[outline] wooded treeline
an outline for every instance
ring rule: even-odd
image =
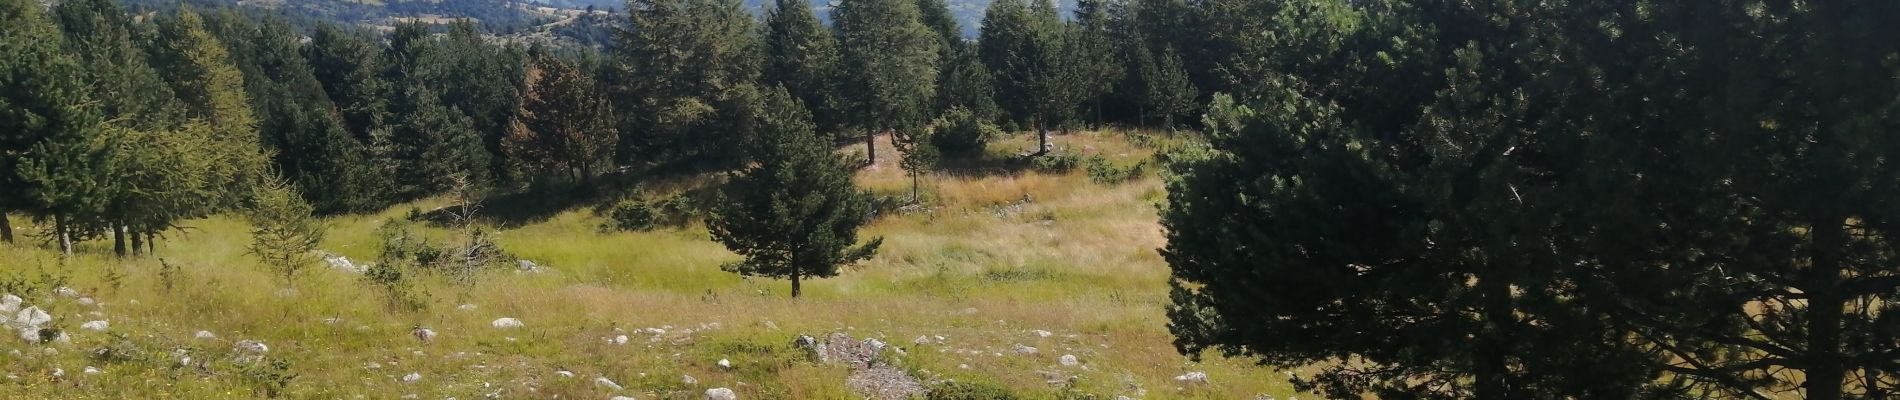
[[[487,36],[473,24],[406,24],[384,33],[234,9],[171,7],[156,11],[132,10],[106,0],[63,0],[46,9],[29,0],[8,0],[7,31],[9,124],[4,156],[8,166],[0,210],[50,222],[62,249],[72,242],[107,237],[136,252],[177,222],[242,206],[251,188],[268,179],[284,179],[322,214],[367,211],[441,192],[457,176],[504,190],[546,181],[590,182],[596,175],[619,168],[688,163],[716,167],[738,166],[742,139],[751,136],[767,88],[783,87],[810,110],[819,132],[854,141],[889,132],[912,159],[903,164],[918,174],[929,168],[934,121],[944,114],[1044,132],[1084,123],[1171,123],[1193,114],[1200,87],[1219,89],[1244,78],[1224,74],[1200,57],[1236,57],[1179,31],[1171,19],[1205,14],[1183,3],[1087,2],[1075,18],[1065,19],[1047,2],[994,2],[980,41],[965,40],[943,1],[854,0],[839,4],[826,27],[805,1],[781,1],[759,18],[732,0],[638,0],[630,2],[607,52],[516,43]]]

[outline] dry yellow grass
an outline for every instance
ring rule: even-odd
[[[743,398],[849,399],[843,367],[806,363],[788,344],[796,335],[841,332],[886,340],[909,350],[901,365],[928,378],[978,382],[1005,388],[1028,398],[1054,398],[1064,386],[1113,398],[1244,398],[1295,395],[1276,371],[1222,358],[1195,364],[1173,351],[1165,324],[1167,267],[1155,251],[1163,241],[1153,208],[1162,188],[1153,174],[1120,185],[1098,185],[1079,170],[1070,173],[942,174],[925,178],[927,207],[880,218],[867,231],[886,240],[880,255],[836,278],[807,282],[805,299],[791,300],[784,281],[741,279],[716,267],[734,258],[697,226],[640,233],[598,233],[599,217],[583,207],[498,233],[497,242],[512,254],[550,267],[553,273],[486,272],[473,286],[456,286],[437,276],[420,279],[419,290],[428,294],[428,309],[414,312],[387,308],[381,291],[350,274],[317,267],[291,284],[276,278],[245,255],[245,226],[231,218],[210,218],[164,242],[157,257],[116,260],[97,242],[68,262],[39,246],[0,246],[0,278],[26,284],[28,303],[48,308],[75,338],[51,355],[12,337],[0,338],[0,371],[14,378],[0,380],[0,398],[225,398],[258,396],[261,380],[234,361],[233,341],[261,339],[294,375],[283,394],[298,398],[483,398],[605,398],[620,394],[649,398],[694,398],[707,387],[731,387]],[[360,261],[375,259],[374,229],[411,209],[405,205],[380,214],[334,218],[323,248]],[[1099,154],[1115,162],[1136,162],[1150,153],[1112,132],[1059,136],[1066,151]],[[888,159],[860,173],[859,182],[876,193],[908,198],[910,180]],[[41,272],[104,303],[96,308],[53,295]],[[1213,384],[1184,388],[1171,378],[1189,371],[1206,371]],[[999,152],[1032,147],[1033,137],[1017,136],[999,142]],[[79,323],[102,318],[111,321],[110,334],[76,330]],[[440,332],[434,343],[421,343],[407,333],[418,324]],[[504,331],[488,325],[496,317],[519,317],[527,326]],[[159,259],[180,269],[167,291]],[[648,190],[667,193],[690,185],[676,182],[647,185]],[[179,348],[204,366],[176,367]],[[912,345],[913,337],[941,335],[944,344]],[[1063,354],[1077,355],[1084,368],[1057,366]],[[132,354],[125,359],[94,356],[99,347]],[[591,382],[599,376],[626,387],[612,392]],[[1039,348],[1033,356],[1014,353],[1017,344]],[[217,340],[193,339],[197,330],[215,332]],[[623,346],[606,342],[621,333],[632,340]],[[664,335],[641,334],[638,329],[667,327]],[[734,362],[731,371],[714,365],[722,357]],[[405,384],[399,377],[414,372],[423,379]],[[680,375],[693,375],[701,384],[685,386]],[[83,375],[86,365],[103,369],[100,375]]]

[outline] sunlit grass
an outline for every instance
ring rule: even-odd
[[[0,382],[0,398],[220,398],[257,396],[259,384],[233,361],[232,342],[243,339],[264,340],[295,375],[284,394],[301,398],[400,397],[606,398],[618,394],[652,397],[698,393],[709,387],[731,387],[745,398],[849,398],[843,367],[805,363],[788,344],[797,335],[842,331],[858,337],[876,337],[908,349],[904,366],[929,378],[991,383],[1032,398],[1053,397],[1072,375],[1075,389],[1114,398],[1244,398],[1294,395],[1278,373],[1240,360],[1213,359],[1196,365],[1174,352],[1166,327],[1167,267],[1155,250],[1164,240],[1153,209],[1162,186],[1154,173],[1114,186],[1095,183],[1080,169],[1056,175],[1025,170],[989,173],[941,173],[925,177],[923,205],[877,219],[865,233],[886,240],[879,255],[835,278],[806,282],[804,299],[791,300],[784,281],[740,278],[717,268],[736,257],[709,239],[702,223],[647,232],[600,233],[601,218],[586,206],[564,211],[538,222],[496,232],[496,240],[509,254],[547,266],[550,272],[489,271],[468,287],[434,276],[417,281],[429,307],[419,312],[390,307],[383,292],[354,275],[319,267],[288,283],[257,266],[246,251],[246,225],[224,216],[189,223],[193,228],[163,241],[155,257],[113,260],[109,244],[90,243],[68,262],[42,246],[0,246],[0,277],[41,288],[27,302],[49,308],[75,339],[50,356],[12,337],[0,339],[0,359],[0,371],[18,377]],[[370,263],[378,253],[375,232],[385,222],[449,203],[438,199],[390,208],[378,214],[331,218],[323,249]],[[1132,143],[1120,132],[1057,136],[1060,151],[1097,155],[1118,163],[1142,162],[1152,150]],[[76,329],[93,309],[47,293],[41,272],[103,302],[98,309],[122,338]],[[858,176],[862,185],[880,195],[908,200],[911,182],[888,156]],[[1033,135],[1005,137],[992,148],[997,158],[1035,147]],[[136,347],[141,358],[105,361],[90,355],[97,347]],[[1182,389],[1171,377],[1189,371],[1207,371],[1214,384]],[[687,180],[644,185],[655,196],[695,186]],[[171,351],[181,348],[210,367],[177,367]],[[417,325],[441,333],[433,343],[422,344],[408,334]],[[523,319],[522,329],[494,329],[488,322],[503,316]],[[167,291],[159,259],[180,269]],[[1055,365],[1062,354],[1075,354],[1087,369]],[[608,377],[627,389],[612,393],[591,381]],[[912,345],[913,337],[941,335],[945,344]],[[449,233],[424,226],[424,235],[446,241]],[[1037,355],[1016,355],[1016,344],[1037,347]],[[637,329],[672,326],[658,338]],[[193,339],[198,329],[215,332],[217,340]],[[419,382],[403,383],[399,377],[412,372],[423,375]],[[94,377],[80,373],[88,364],[105,370]],[[621,333],[631,338],[625,346],[606,342]],[[730,371],[714,365],[722,357],[738,365]],[[682,374],[699,379],[695,387],[682,383]],[[65,378],[50,377],[53,368],[64,369]]]

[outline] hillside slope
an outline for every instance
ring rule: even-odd
[[[789,300],[785,281],[743,279],[718,268],[733,258],[696,223],[648,232],[600,233],[601,217],[585,204],[519,218],[493,218],[502,250],[542,266],[541,272],[486,270],[465,286],[436,273],[410,276],[401,292],[419,300],[420,310],[396,306],[391,291],[351,272],[316,266],[292,282],[279,279],[247,255],[246,225],[226,217],[198,221],[163,244],[157,257],[115,260],[108,248],[90,247],[69,263],[42,247],[0,245],[0,291],[17,294],[52,317],[44,326],[68,334],[70,343],[37,345],[9,336],[0,340],[0,398],[227,398],[278,394],[294,398],[548,398],[698,398],[707,388],[731,388],[741,398],[854,398],[865,393],[849,365],[813,361],[792,342],[801,335],[878,339],[892,347],[876,359],[935,388],[990,388],[1036,399],[1088,394],[1109,398],[1288,398],[1294,394],[1271,370],[1212,355],[1205,363],[1192,363],[1172,349],[1165,322],[1167,268],[1154,249],[1163,244],[1154,209],[1162,188],[1150,165],[1125,182],[1097,182],[1149,161],[1152,147],[1179,142],[1171,137],[1084,132],[1057,138],[1079,164],[1067,173],[1038,172],[1033,166],[975,160],[924,180],[927,207],[901,207],[878,219],[867,232],[886,239],[876,258],[838,277],[805,283],[805,299]],[[331,219],[324,249],[361,263],[377,259],[379,226],[444,203],[433,200],[369,215]],[[910,181],[893,164],[863,169],[858,181],[882,196],[908,198]],[[655,197],[706,185],[710,175],[646,181],[645,191]],[[993,147],[998,157],[1033,147],[1031,137],[1012,137]],[[1205,372],[1205,384],[1175,379],[1190,372]],[[450,232],[423,226],[422,234],[444,241]],[[521,328],[495,328],[499,318],[517,318]],[[498,215],[517,212],[498,202],[487,205]],[[108,321],[103,332],[81,327],[89,321]],[[417,339],[418,326],[434,333],[428,342]],[[263,343],[269,351],[257,352],[242,340]]]

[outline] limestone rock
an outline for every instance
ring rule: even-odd
[[[722,388],[713,388],[706,391],[704,396],[705,400],[737,400],[736,394],[732,389],[720,387]]]
[[[508,329],[513,328],[519,328],[525,325],[518,319],[510,317],[505,317],[494,320],[491,324],[494,328]]]
[[[81,326],[82,329],[101,332],[106,331],[109,327],[109,322],[102,320],[96,320],[83,323]]]

